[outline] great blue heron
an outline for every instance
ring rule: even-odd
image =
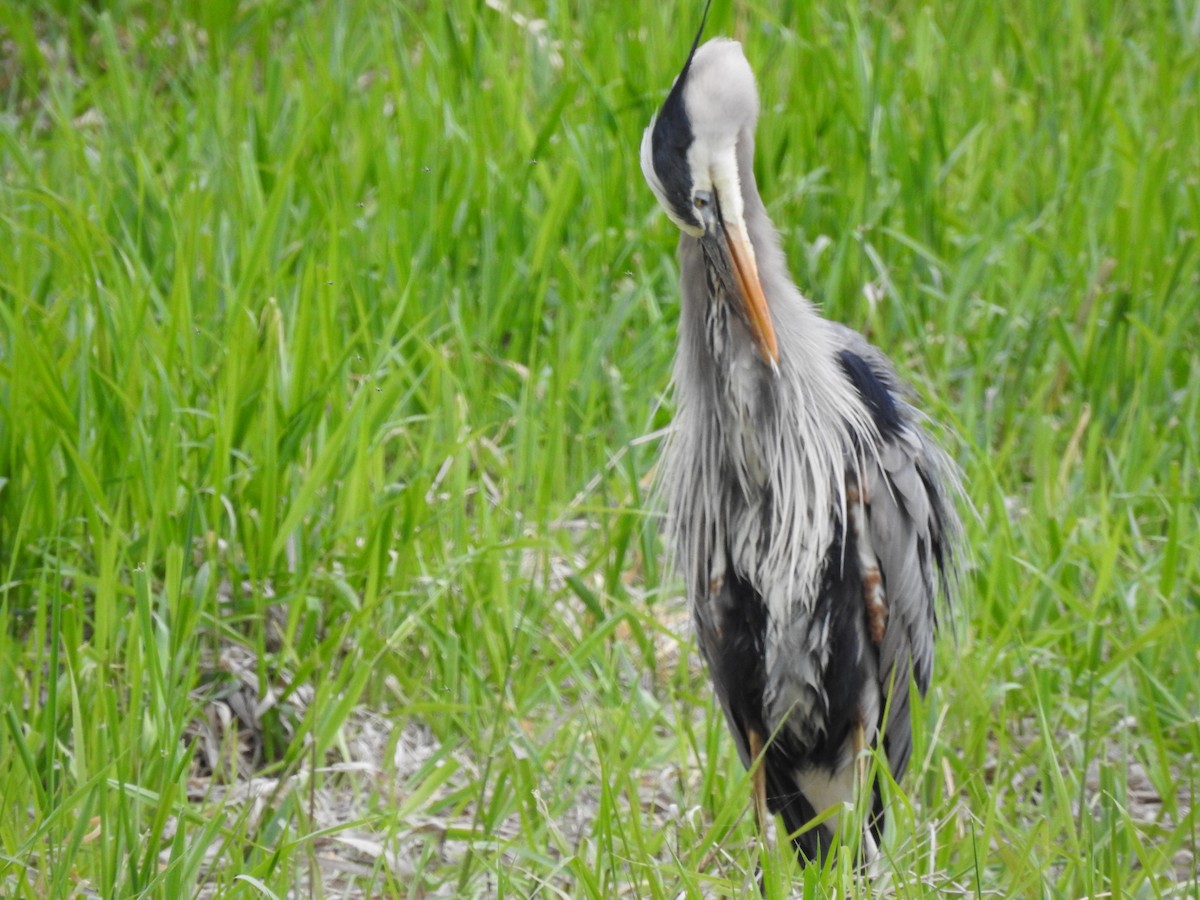
[[[819,859],[839,830],[838,813],[801,832],[819,814],[855,801],[868,749],[879,745],[894,778],[903,775],[912,749],[910,682],[923,694],[931,681],[936,598],[952,591],[959,523],[954,507],[958,485],[955,467],[931,441],[888,359],[859,334],[822,316],[791,282],[778,238],[757,190],[752,164],[759,105],[755,80],[739,42],[717,38],[700,46],[698,33],[691,54],[641,142],[641,168],[655,196],[682,233],[678,249],[682,300],[673,387],[677,407],[661,467],[670,541],[689,593],[698,641],[742,762],[752,770],[756,812],[765,826],[768,811],[780,815],[802,861]],[[884,811],[876,783],[859,846],[868,861],[877,855]]]

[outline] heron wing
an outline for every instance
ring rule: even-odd
[[[885,749],[893,775],[899,778],[906,768],[912,745],[910,699],[910,677],[923,696],[928,687],[932,670],[935,621],[934,603],[938,589],[933,548],[939,532],[927,486],[920,467],[920,444],[910,432],[904,431],[880,449],[877,462],[866,465],[863,480],[862,505],[866,520],[866,531],[881,580],[886,619],[878,645],[880,686],[886,712],[881,713]]]
[[[847,474],[852,484],[858,482],[857,510],[850,510],[852,522],[856,513],[861,516],[859,550],[870,635],[878,651],[878,674],[884,705],[880,718],[886,754],[894,777],[899,778],[907,767],[912,748],[910,680],[924,696],[930,682],[933,663],[937,597],[952,581],[949,541],[958,526],[947,494],[957,483],[952,467],[923,432],[914,412],[900,397],[899,383],[880,354],[848,351],[842,352],[842,366],[871,410],[879,433],[876,445],[859,459],[857,470]],[[878,586],[878,596],[869,594],[872,583]]]

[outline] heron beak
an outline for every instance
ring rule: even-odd
[[[724,223],[725,239],[737,285],[741,296],[745,318],[752,339],[761,358],[772,366],[777,366],[779,359],[777,339],[757,270],[754,252],[741,217],[734,221]]]

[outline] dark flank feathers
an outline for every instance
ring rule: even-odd
[[[865,637],[855,618],[859,613],[863,588],[859,568],[842,564],[845,557],[854,558],[853,532],[847,532],[845,546],[840,539],[829,550],[821,593],[830,601],[830,661],[821,678],[828,689],[820,710],[821,738],[809,745],[786,727],[773,734],[763,717],[765,681],[763,665],[768,613],[759,593],[732,568],[696,621],[699,643],[713,676],[713,682],[744,763],[749,767],[750,734],[763,736],[766,747],[763,761],[769,810],[783,819],[787,835],[795,834],[818,813],[796,787],[795,771],[798,764],[833,771],[854,727],[860,724],[859,712],[862,690],[873,676],[863,663],[870,651],[862,645]],[[805,859],[818,860],[833,838],[828,828],[822,824],[793,838],[794,847]],[[878,789],[871,824],[877,839],[882,832],[884,820]]]

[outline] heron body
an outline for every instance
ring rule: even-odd
[[[757,805],[780,815],[802,859],[818,859],[838,829],[838,813],[797,835],[817,815],[855,800],[864,751],[877,746],[898,780],[911,754],[910,683],[923,693],[931,682],[936,595],[949,588],[959,525],[953,508],[954,468],[932,443],[888,360],[858,333],[822,317],[790,281],[778,237],[758,193],[752,165],[758,101],[754,76],[738,42],[718,38],[696,47],[641,143],[641,167],[657,199],[682,232],[679,249],[682,300],[673,387],[677,411],[664,452],[661,480],[668,516],[668,536],[686,584],[699,644],[743,764],[753,769]],[[864,827],[864,848],[872,855],[882,832],[883,810],[877,788]]]

